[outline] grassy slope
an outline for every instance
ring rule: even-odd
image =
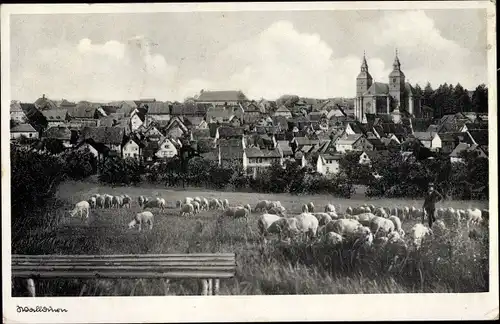
[[[463,251],[460,257],[448,261],[442,269],[432,269],[432,281],[418,287],[414,284],[385,273],[375,276],[364,276],[351,271],[331,274],[321,267],[309,267],[299,264],[293,265],[274,256],[279,254],[271,247],[263,256],[257,247],[256,222],[257,213],[250,217],[250,229],[241,221],[225,221],[223,226],[216,226],[216,212],[203,212],[191,218],[179,217],[178,210],[170,208],[161,213],[155,212],[155,226],[151,232],[128,231],[126,225],[140,209],[135,198],[140,195],[155,196],[159,195],[166,199],[169,207],[173,207],[176,200],[189,196],[227,198],[231,205],[250,203],[252,207],[261,199],[280,200],[290,213],[298,213],[303,203],[312,201],[319,210],[329,203],[333,203],[344,211],[347,206],[358,206],[368,201],[362,197],[351,199],[337,199],[322,195],[297,197],[285,194],[266,194],[202,191],[178,191],[152,187],[105,187],[87,183],[68,182],[59,187],[58,197],[65,204],[53,211],[53,216],[62,219],[56,229],[41,229],[39,233],[30,233],[20,245],[31,246],[29,253],[96,254],[163,253],[208,252],[236,252],[238,266],[236,278],[221,281],[221,294],[309,294],[360,293],[444,292],[484,290],[484,280],[472,277],[481,276],[480,272],[471,273],[466,268],[481,248],[462,236],[454,248]],[[158,295],[171,294],[175,295],[196,294],[198,289],[196,282],[187,280],[172,281],[168,286],[162,281],[121,280],[114,282],[107,280],[88,281],[83,291],[81,282],[74,280],[43,281],[38,289],[42,295]],[[94,193],[128,194],[134,199],[131,209],[92,210],[91,223],[85,226],[78,220],[64,217],[65,213],[74,203],[87,198]],[[422,202],[387,199],[374,199],[373,204],[383,206],[420,206]],[[445,201],[442,206],[487,208],[487,202]],[[194,225],[199,219],[204,225],[202,233],[193,233]],[[407,232],[416,221],[406,221],[403,226]],[[15,285],[14,294],[19,295],[22,289]],[[454,265],[455,261],[463,263]]]

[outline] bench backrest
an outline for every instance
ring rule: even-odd
[[[83,279],[142,279],[153,278],[176,279],[192,279],[209,280],[209,286],[213,279],[217,279],[232,278],[235,274],[236,268],[235,253],[214,254],[210,253],[196,253],[192,254],[154,254],[132,255],[12,255],[12,277],[31,279],[51,279],[60,278]]]

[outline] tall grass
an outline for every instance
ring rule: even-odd
[[[488,291],[488,239],[478,241],[469,239],[465,229],[426,241],[419,251],[410,250],[408,254],[376,248],[354,249],[348,245],[334,247],[318,242],[310,243],[297,240],[289,244],[272,241],[263,248],[259,242],[256,223],[257,214],[251,215],[248,225],[243,221],[226,219],[217,223],[217,212],[203,212],[193,217],[180,217],[178,210],[172,208],[162,212],[154,211],[155,219],[154,229],[141,232],[127,229],[127,224],[140,209],[134,201],[131,209],[104,209],[92,210],[89,225],[67,217],[67,211],[76,202],[92,194],[83,187],[72,192],[63,191],[54,205],[56,209],[44,211],[43,218],[56,220],[29,232],[12,243],[13,253],[38,254],[123,254],[217,252],[235,252],[237,257],[237,270],[234,278],[221,281],[220,294],[258,295],[263,294],[325,294],[447,292],[473,292]],[[110,296],[191,295],[200,293],[197,280],[61,280],[38,280],[37,291],[40,296]],[[226,193],[232,203],[254,203],[261,198],[251,194],[236,197]],[[14,281],[12,296],[22,296],[26,291],[19,281]],[[117,194],[123,192],[125,188],[100,188],[102,192]],[[180,197],[199,194],[176,192],[167,199],[174,201]],[[299,211],[302,202],[296,201],[290,206],[282,199],[288,209]],[[415,222],[409,221],[402,223],[406,232]],[[327,202],[316,197],[315,203],[318,207]],[[400,256],[394,264],[395,255]]]

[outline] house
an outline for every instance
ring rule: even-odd
[[[161,133],[155,125],[150,125],[149,127],[142,132],[143,138],[147,140],[148,141],[153,141],[158,142],[164,136],[162,132]]]
[[[180,117],[176,116],[171,119],[169,124],[168,125],[165,129],[165,133],[167,137],[174,138],[174,139],[182,137],[187,134],[189,133],[189,129],[187,127],[180,118]]]
[[[219,160],[219,164],[222,165],[226,163],[243,163],[243,159],[244,155],[243,155],[245,148],[245,144],[243,138],[232,138],[228,139],[220,139],[218,142],[218,147],[220,159]]]
[[[63,99],[62,99],[58,106],[59,109],[65,109],[67,110],[76,106],[76,103],[68,101],[69,100]]]
[[[468,150],[470,147],[470,145],[466,143],[459,143],[453,150],[449,155],[451,164],[452,163],[458,163],[463,162],[463,160],[460,156],[461,153]]]
[[[323,153],[318,155],[318,157],[316,165],[316,171],[321,174],[326,175],[333,175],[339,173],[340,169],[340,166],[339,161],[341,160],[342,156],[338,154],[333,154]]]
[[[97,148],[93,146],[91,142],[84,141],[79,143],[75,146],[75,148],[77,151],[81,151],[88,150],[95,158],[99,160],[100,156],[100,153]]]
[[[210,131],[207,127],[206,129],[202,128],[203,129],[191,129],[190,132],[190,140],[195,141],[202,139],[208,138],[212,138],[210,136]]]
[[[26,138],[35,139],[39,137],[39,133],[38,132],[34,127],[29,124],[20,124],[9,130],[11,131],[10,132],[10,136],[11,140],[15,140],[20,138],[22,137]]]
[[[464,133],[469,131],[482,130],[488,130],[488,123],[486,122],[478,122],[474,123],[466,123],[459,131]]]
[[[84,125],[90,126],[90,127],[98,125],[98,119],[101,117],[106,116],[105,112],[97,104],[93,104],[89,102],[83,101],[80,102],[74,107],[68,109],[68,118],[72,121],[80,122]]]
[[[432,138],[431,143],[431,147],[429,148],[433,151],[438,151],[441,149],[442,145],[441,137],[440,137],[439,133],[435,133]]]
[[[209,123],[213,123],[217,122],[221,123],[230,121],[234,115],[230,109],[224,106],[216,106],[212,107],[207,110],[206,119]]]
[[[345,127],[345,134],[350,135],[359,135],[364,134],[364,131],[360,124],[353,122],[349,123],[348,122],[346,126]]]
[[[18,122],[21,123],[25,122],[27,119],[27,118],[19,102],[13,101],[10,106],[10,119]]]
[[[243,168],[248,174],[252,174],[254,178],[268,168],[274,163],[276,162],[283,166],[283,156],[279,148],[271,149],[262,148],[256,147],[247,147],[243,152]]]
[[[348,151],[354,151],[373,150],[373,145],[368,141],[364,135],[360,134],[353,135],[345,135],[339,138],[338,139],[335,145],[336,152],[344,153]]]
[[[483,129],[481,130],[475,130],[469,131],[468,130],[467,135],[468,133],[473,142],[473,144],[485,146],[488,146],[488,138],[489,134],[487,129]]]
[[[92,141],[93,145],[103,154],[107,154],[109,152],[113,152],[121,156],[122,150],[122,145],[124,141],[125,131],[124,127],[96,127],[86,126],[81,129],[81,141]]]
[[[47,127],[58,126],[64,124],[67,120],[68,118],[67,109],[54,109],[50,110],[45,110],[41,111],[42,115],[44,116],[47,121]]]
[[[249,102],[250,100],[246,97],[242,91],[209,91],[201,90],[199,96],[194,100],[198,103],[207,103],[215,105],[236,105]]]
[[[282,116],[288,119],[291,118],[292,118],[292,114],[290,110],[286,107],[283,105],[282,105],[274,112],[274,116]]]
[[[141,157],[141,149],[143,145],[141,142],[134,138],[131,138],[123,145],[122,152],[124,158],[133,158],[139,160]]]
[[[49,110],[56,109],[58,108],[55,102],[47,98],[46,97],[44,93],[42,96],[42,97],[37,99],[34,104],[37,109],[41,111],[45,110]]]
[[[47,128],[47,122],[45,118],[41,112],[36,108],[34,104],[30,103],[22,103],[21,101],[20,105],[26,117],[28,123],[38,132],[39,136],[40,136],[42,131]]]
[[[221,126],[217,128],[217,130],[215,138],[218,139],[240,138],[244,136],[244,128],[242,127],[222,126]]]
[[[185,126],[189,129],[208,129],[208,124],[204,119],[204,117],[198,116],[184,116],[184,117],[183,121]]]
[[[55,139],[61,141],[61,142],[65,148],[68,148],[72,146],[71,142],[73,137],[71,130],[64,126],[61,125],[57,126],[53,126],[49,128],[44,132],[43,136],[44,138]]]
[[[413,135],[413,137],[417,139],[421,142],[423,146],[430,149],[432,147],[433,135],[431,132],[414,132]]]
[[[144,123],[144,121],[138,113],[134,114],[130,117],[130,128],[132,132],[134,132],[138,130]]]
[[[166,137],[159,142],[158,151],[155,153],[156,157],[161,158],[171,158],[177,155],[178,155],[178,150],[179,144],[175,141]]]
[[[145,104],[147,107],[147,113],[145,117],[145,119],[146,125],[148,125],[154,120],[160,121],[159,120],[169,121],[171,118],[170,112],[170,108],[167,103],[163,102],[156,101],[151,103]]]

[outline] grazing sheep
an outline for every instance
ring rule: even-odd
[[[254,209],[255,212],[262,211],[266,210],[268,205],[270,202],[267,200],[260,200],[256,205]]]
[[[403,209],[405,217],[408,219],[410,218],[410,208],[406,206],[403,208]]]
[[[88,219],[89,217],[89,212],[90,206],[88,202],[86,201],[81,201],[75,204],[75,208],[68,212],[71,217],[74,217],[77,213],[83,220],[84,218]]]
[[[315,237],[316,237],[319,224],[318,220],[313,214],[309,213],[302,213],[294,217],[297,221],[297,226],[298,232],[305,233],[311,239]]]
[[[327,213],[331,218],[333,220],[339,219],[339,215],[335,212],[327,212]]]
[[[386,218],[388,217],[387,213],[384,208],[380,207],[375,210],[373,214],[376,216]]]
[[[203,197],[198,197],[198,196],[194,198],[194,201],[199,202],[197,203],[201,204],[202,198]]]
[[[319,225],[319,226],[323,226],[332,221],[332,217],[327,213],[317,212],[319,213],[311,213],[317,218]]]
[[[122,205],[120,206],[124,207],[126,204],[128,208],[131,208],[131,201],[132,201],[131,197],[127,195],[123,195],[122,198]]]
[[[294,231],[297,230],[297,220],[294,218],[289,218],[281,217],[277,215],[264,213],[259,218],[257,222],[260,234],[264,242],[265,243],[269,234],[278,234],[280,241],[285,237],[291,237],[290,228]]]
[[[223,208],[226,209],[229,207],[229,203],[227,199],[224,199],[222,203]]]
[[[248,223],[249,210],[243,207],[239,206],[235,207],[229,207],[224,211],[225,212],[221,215],[225,217],[238,218],[244,218]]]
[[[469,226],[472,225],[476,225],[481,223],[482,221],[482,219],[481,210],[480,210],[476,208],[471,208],[473,209],[467,209],[466,213],[467,223],[467,228],[471,227]]]
[[[196,200],[194,200],[191,204],[193,205],[194,209],[194,213],[196,214],[200,212],[200,203]]]
[[[456,210],[451,207],[448,208],[443,211],[443,220],[447,226],[449,226],[455,228],[459,226],[460,224],[460,222],[457,216]]]
[[[180,208],[182,205],[182,201],[178,200],[176,202],[176,208]]]
[[[404,237],[405,234],[403,229],[402,228],[402,223],[401,221],[398,217],[393,215],[388,218],[394,224],[395,230],[401,237]]]
[[[145,202],[143,206],[144,210],[146,208],[160,208],[162,211],[165,207],[165,200],[162,198],[156,198],[156,199],[149,201]]]
[[[95,208],[96,206],[96,198],[94,197],[90,197],[88,201],[90,208]]]
[[[211,199],[209,202],[209,209],[213,209],[213,210],[222,208],[222,206],[218,200],[216,199]]]
[[[251,213],[251,208],[250,204],[247,204],[243,206],[244,208],[248,210],[249,213]]]
[[[194,208],[193,204],[189,203],[185,204],[183,204],[181,208],[180,215],[181,217],[185,215],[193,215],[194,217]]]
[[[208,211],[209,209],[209,203],[207,199],[205,198],[203,198],[201,204],[201,209],[203,209]]]
[[[379,249],[381,249],[385,247],[389,240],[388,237],[382,236],[380,236],[373,239],[373,244],[374,248]]]
[[[353,214],[353,211],[352,206],[351,208],[350,206],[346,208],[346,214]]]
[[[315,207],[313,203],[314,202],[309,202],[307,205],[308,209],[310,213],[314,212]]]
[[[356,215],[368,212],[370,211],[366,211],[366,209],[364,207],[360,206],[359,207],[355,207],[353,208],[351,213],[349,214],[353,215]]]
[[[138,203],[140,207],[144,207],[143,206],[147,201],[148,199],[144,196],[142,195],[138,197]]]
[[[138,225],[138,230],[141,231],[142,229],[142,225],[146,223],[150,226],[149,227],[150,231],[153,227],[153,221],[154,217],[152,213],[149,211],[143,211],[143,212],[136,214],[136,215],[132,221],[128,224],[128,228],[131,229],[136,225]]]
[[[96,197],[96,208],[104,208],[105,199],[104,196],[100,196]]]
[[[357,220],[349,219],[340,219],[338,220],[332,221],[325,225],[325,232],[334,232],[344,237],[351,237],[353,233],[355,233],[359,227],[362,227],[361,222],[360,224]]]
[[[106,194],[104,196],[105,200],[104,201],[104,208],[111,208],[112,206],[112,202],[113,196]]]
[[[380,236],[386,236],[393,231],[394,231],[395,227],[393,222],[386,218],[376,216],[371,219],[369,227],[371,231],[375,237]]]
[[[282,206],[276,206],[278,207],[273,207],[267,211],[267,213],[272,214],[274,214],[282,216],[286,213],[286,209]]]
[[[433,231],[436,235],[441,237],[442,236],[446,233],[446,226],[443,220],[440,219],[438,220],[432,224],[432,229]]]
[[[308,208],[307,204],[304,204],[302,207],[302,212],[304,213],[309,212],[309,208]]]
[[[187,204],[189,204],[193,202],[194,200],[193,198],[189,197],[185,197],[183,201],[182,200],[182,205]]]
[[[418,249],[421,245],[424,238],[430,235],[432,235],[432,230],[422,224],[419,223],[414,225],[410,231],[410,233],[411,243]]]
[[[328,232],[323,238],[324,242],[329,245],[336,245],[341,244],[343,240],[342,236],[334,232]]]
[[[122,202],[121,196],[113,196],[111,204],[111,207],[115,208],[119,208],[121,206],[121,202]]]
[[[370,208],[371,212],[372,212],[376,209],[375,205],[371,204],[367,206]]]
[[[331,204],[327,204],[325,207],[325,213],[328,212],[335,212],[336,210],[335,211],[335,206]]]
[[[371,221],[374,217],[377,217],[374,214],[370,213],[361,213],[363,214],[354,215],[356,216],[358,221],[364,226],[369,226]]]

